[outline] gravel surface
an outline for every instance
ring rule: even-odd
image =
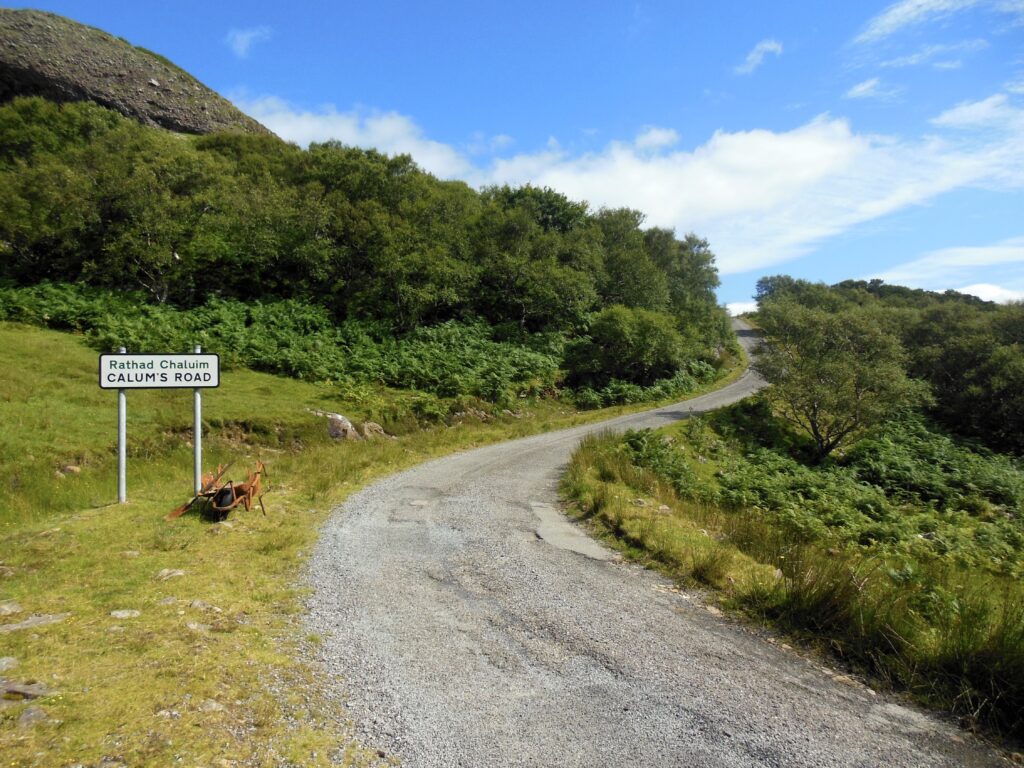
[[[697,593],[678,592],[659,575],[620,561],[558,513],[557,481],[579,438],[597,429],[656,426],[741,399],[762,385],[749,373],[729,387],[679,405],[437,459],[377,483],[350,498],[329,520],[309,564],[309,630],[325,637],[317,652],[326,687],[348,708],[362,740],[415,768],[517,766],[976,766],[1003,765],[1000,758],[947,723],[897,703],[766,639],[704,605]]]

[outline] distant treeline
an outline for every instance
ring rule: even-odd
[[[0,108],[0,279],[21,287],[48,281],[143,293],[151,303],[186,308],[204,306],[210,298],[247,301],[297,300],[323,307],[336,324],[351,320],[381,322],[397,337],[441,322],[484,322],[505,336],[550,333],[585,341],[597,312],[624,306],[622,333],[654,328],[669,334],[667,359],[621,372],[596,370],[593,359],[584,361],[577,383],[599,387],[615,376],[646,385],[687,361],[712,361],[732,340],[725,313],[716,303],[717,272],[708,242],[692,234],[678,240],[670,229],[641,229],[643,215],[631,209],[593,210],[550,189],[494,187],[478,192],[461,182],[441,181],[418,168],[409,156],[389,156],[328,141],[305,150],[271,136],[226,134],[192,137],[146,127],[92,103],[59,105],[35,98],[16,100]]]
[[[1024,453],[1024,304],[1000,305],[955,292],[937,293],[884,284],[880,281],[846,281],[829,287],[783,276],[765,277],[758,284],[759,312],[787,313],[787,306],[797,305],[829,315],[847,314],[851,323],[876,322],[898,339],[903,348],[903,363],[909,376],[929,383],[935,401],[930,408],[932,417],[957,433],[976,439],[997,450]]]

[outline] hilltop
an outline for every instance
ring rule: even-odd
[[[269,130],[237,109],[226,100],[165,58],[105,32],[54,14],[31,10],[0,9],[0,102],[7,102],[18,96],[42,96],[57,102],[92,101],[150,125],[188,134],[205,134],[228,130],[269,135]]]

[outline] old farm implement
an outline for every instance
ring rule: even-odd
[[[204,474],[202,478],[202,485],[198,493],[189,501],[180,506],[167,515],[166,520],[176,519],[198,504],[200,511],[219,520],[226,518],[231,511],[241,505],[248,511],[251,511],[254,501],[258,502],[264,514],[267,513],[263,504],[262,481],[268,475],[264,462],[258,461],[253,472],[249,472],[245,482],[221,481],[229,466],[218,465],[217,472]]]

